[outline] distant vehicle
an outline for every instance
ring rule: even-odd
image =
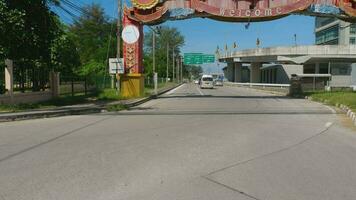
[[[200,88],[208,88],[212,89],[214,87],[213,76],[211,75],[203,75],[201,79],[200,86]]]
[[[223,86],[223,81],[218,79],[217,78],[214,82],[214,85],[217,86]]]
[[[199,84],[199,80],[195,80],[194,82],[195,84]]]

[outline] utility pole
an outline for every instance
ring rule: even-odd
[[[155,50],[156,36],[156,32],[154,31],[152,31],[152,38],[153,46],[152,44],[153,48],[152,50],[153,56],[153,72],[154,88],[154,94],[157,95],[157,77],[158,79],[156,71],[155,55]]]
[[[167,64],[166,69],[166,82],[168,82],[169,74],[169,43],[167,43],[167,59],[166,63],[167,61],[166,66]]]
[[[175,49],[173,45],[173,54],[172,52],[173,56],[172,55],[173,60],[172,58],[173,64],[173,71],[172,82],[176,81],[175,80],[175,63],[176,59],[175,61],[175,55],[174,51]]]
[[[177,64],[176,71],[176,79],[179,84],[179,69],[180,65],[179,60],[179,56],[177,56],[176,60]]]
[[[182,58],[181,56],[180,61],[181,67],[180,65],[181,74],[180,72],[181,78],[181,82],[183,82],[183,56]]]
[[[122,23],[121,25],[122,19],[121,17],[122,13],[122,0],[118,0],[118,12],[117,29],[117,59],[120,59],[121,57],[121,29]],[[116,76],[117,80],[116,81],[117,93],[119,93],[120,89],[120,75],[118,73],[118,69],[116,69]]]
[[[121,56],[121,36],[120,38],[121,34],[120,30],[121,28],[121,20],[122,22],[121,15],[121,1],[123,0],[118,0],[118,13],[117,28],[117,58],[119,59]]]

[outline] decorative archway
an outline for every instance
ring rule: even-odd
[[[146,24],[149,25],[159,24],[168,20],[178,20],[197,17],[201,17],[210,18],[216,20],[234,22],[252,22],[273,20],[293,14],[334,17],[349,21],[356,21],[356,0],[131,0],[133,7],[129,8],[125,7],[124,10],[123,24],[124,28],[130,25],[135,26],[140,34],[140,38],[133,43],[128,43],[124,42],[123,47],[124,63],[126,75],[127,86],[134,86],[128,89],[132,91],[126,91],[124,96],[132,96],[135,94],[140,95],[143,91],[143,74],[142,58],[143,36],[142,26]]]

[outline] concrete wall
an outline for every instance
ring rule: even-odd
[[[352,85],[356,85],[356,63],[355,63],[353,64],[352,64],[351,79],[351,81]]]
[[[29,103],[33,103],[45,101],[50,100],[52,97],[52,92],[50,91],[45,91],[43,92],[37,92],[21,93],[17,93],[13,95],[13,97],[12,99],[10,95],[0,95],[0,104],[10,104]]]
[[[352,81],[351,76],[347,75],[333,75],[331,79],[330,86],[335,87],[350,87],[348,86],[352,85]]]
[[[288,79],[290,79],[292,74],[303,74],[303,65],[291,64],[284,64],[282,65],[283,69],[288,77]]]
[[[262,74],[266,76],[268,80],[270,80],[269,83],[273,83],[270,79],[274,79],[274,74],[270,74],[272,73],[272,69],[277,69],[277,73],[275,79],[277,84],[288,84],[290,83],[290,79],[292,74],[302,74],[303,72],[303,65],[284,64],[280,65],[277,65],[271,66],[267,68],[264,68],[263,71],[265,71],[265,74]],[[265,82],[268,82],[266,79]]]

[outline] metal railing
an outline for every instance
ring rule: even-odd
[[[269,87],[280,88],[289,88],[290,86],[290,84],[278,84],[262,83],[247,83],[231,82],[227,82],[227,84],[242,86],[246,86],[251,87],[255,86],[265,88]]]

